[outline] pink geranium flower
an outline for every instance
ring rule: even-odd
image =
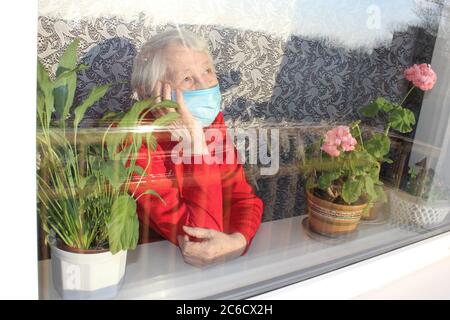
[[[430,65],[424,63],[419,65],[415,64],[404,71],[404,75],[407,80],[412,82],[414,86],[419,88],[424,91],[432,89],[437,79],[436,73],[432,69]]]
[[[325,138],[323,145],[322,144],[321,149],[328,154],[333,157],[338,157],[341,151],[350,151],[354,150],[357,143],[356,139],[351,135],[349,126],[339,126],[332,129],[327,132]]]

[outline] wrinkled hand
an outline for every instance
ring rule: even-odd
[[[208,153],[204,134],[200,123],[194,118],[184,102],[182,91],[176,88],[176,101],[179,106],[179,108],[175,110],[174,108],[158,108],[153,110],[152,112],[155,117],[161,117],[170,112],[179,112],[180,117],[170,125],[168,127],[177,138],[189,139],[191,142],[191,152],[195,154],[206,154]],[[164,100],[172,100],[172,89],[171,84],[158,81],[152,94],[153,97],[156,97],[155,102],[158,103]]]
[[[242,234],[237,232],[232,234],[228,234],[211,229],[202,228],[198,228],[183,226],[184,231],[190,236],[194,237],[201,240],[201,242],[191,241],[187,235],[182,236],[178,236],[179,246],[185,262],[198,267],[203,267],[216,262],[230,260],[239,256],[244,252],[247,242],[245,238]]]

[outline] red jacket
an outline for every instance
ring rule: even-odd
[[[172,148],[179,142],[170,140],[170,133],[155,133],[158,143],[156,150],[151,153],[150,165],[134,196],[138,198],[138,215],[142,223],[149,226],[171,242],[177,244],[177,235],[183,235],[182,225],[214,229],[229,234],[236,232],[242,233],[247,241],[247,248],[260,225],[263,209],[263,202],[256,195],[246,180],[242,164],[237,164],[237,152],[231,140],[227,139],[226,130],[223,114],[220,112],[214,121],[208,128],[218,129],[222,133],[223,141],[223,152],[218,151],[210,153],[218,159],[222,157],[223,163],[194,163],[193,156],[190,164],[183,163],[175,164],[171,157]],[[148,162],[147,147],[143,144],[140,150],[136,164],[145,169]],[[153,194],[140,195],[148,189],[152,189],[160,195],[165,204]],[[206,140],[210,151],[216,142],[211,139]],[[231,153],[232,163],[225,163],[227,151]]]

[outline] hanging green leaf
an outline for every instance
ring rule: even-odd
[[[159,199],[165,206],[166,204],[166,203],[162,197],[155,191],[151,189],[147,190],[140,195],[140,196],[143,195],[149,194],[153,195]]]
[[[368,196],[368,202],[371,202],[375,200],[378,196],[378,194],[376,193],[374,181],[370,176],[366,176],[364,177],[365,187],[365,192]]]
[[[352,204],[357,201],[360,197],[364,186],[364,181],[361,179],[356,178],[354,179],[350,178],[344,183],[342,191],[342,197],[344,201],[348,204]]]
[[[131,125],[133,125],[137,124],[140,118],[141,113],[145,110],[150,107],[151,101],[147,99],[146,100],[142,100],[135,103],[133,105],[130,109],[122,118],[119,122],[118,125],[119,128],[125,128]]]
[[[85,113],[89,107],[90,107],[104,96],[108,90],[112,85],[110,84],[106,84],[98,87],[94,87],[87,98],[82,102],[82,104],[77,107],[74,112],[75,116],[74,123],[74,128],[77,128],[79,124],[83,118]]]
[[[114,189],[119,190],[127,178],[128,177],[128,173],[120,161],[115,161],[109,160],[111,161],[108,161],[104,164],[103,165],[101,169],[102,174],[107,178],[113,187]]]
[[[155,120],[152,124],[155,126],[165,126],[171,123],[175,120],[179,118],[180,114],[176,112],[170,112]]]
[[[77,77],[76,73],[77,71],[77,49],[80,39],[76,38],[67,48],[60,59],[56,72],[55,88],[53,92],[55,99],[55,109],[59,117],[60,123],[63,124],[70,111],[70,107],[72,106],[76,88]],[[78,67],[79,68],[86,68],[85,64]]]
[[[169,100],[164,100],[160,102],[153,105],[152,108],[152,109],[157,108],[172,108],[176,109],[180,107],[179,106],[175,101]]]
[[[111,209],[111,218],[107,225],[110,250],[112,254],[114,254],[122,250],[135,249],[138,241],[139,231],[139,223],[136,212],[136,201],[129,195],[121,195],[114,202]]]
[[[44,111],[43,120],[45,120],[44,127],[50,127],[51,117],[54,110],[54,98],[52,92],[53,86],[50,79],[49,75],[40,61],[37,61],[37,71],[38,87],[44,95]]]
[[[37,112],[38,118],[40,121],[44,120],[44,118],[45,98],[43,92],[42,92],[39,87],[37,90]],[[37,123],[40,124],[40,122]]]

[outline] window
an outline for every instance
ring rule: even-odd
[[[165,1],[163,6],[138,2],[123,9],[119,1],[92,4],[91,11],[73,11],[63,2],[56,8],[41,0],[39,11],[38,44],[38,158],[39,269],[40,298],[194,299],[199,298],[244,298],[328,272],[450,230],[450,173],[445,169],[450,157],[449,56],[449,4],[445,1],[358,1],[275,1],[258,3],[245,1],[191,2]]]

